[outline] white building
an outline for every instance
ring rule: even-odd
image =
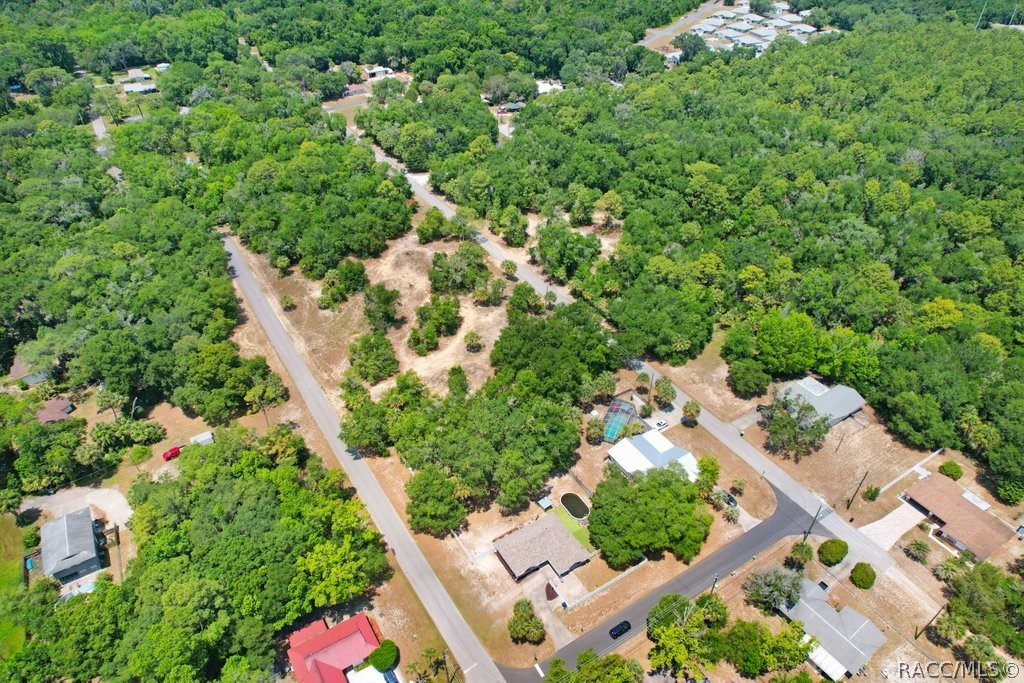
[[[743,33],[727,28],[717,30],[715,35],[721,38],[732,40],[736,39],[743,35]]]
[[[695,481],[698,474],[698,463],[692,453],[668,440],[662,433],[656,430],[651,430],[641,435],[622,439],[609,450],[609,457],[627,476],[653,469],[666,467],[673,462],[679,463],[685,471],[690,481]]]
[[[739,21],[728,24],[727,27],[733,30],[743,32],[747,32],[755,28],[755,25],[748,22],[742,21]]]
[[[766,18],[760,15],[752,13],[748,13],[741,16],[740,15],[740,19],[747,22],[759,24],[765,21]]]
[[[765,27],[761,27],[750,31],[750,35],[758,37],[765,41],[770,42],[776,38],[778,34],[778,32],[771,28]]]
[[[809,35],[816,32],[817,29],[807,24],[802,23],[798,23],[790,26],[790,32],[795,34],[797,33],[807,35]]]
[[[737,15],[736,13],[728,10],[722,10],[715,13],[711,16],[728,20],[736,19]]]

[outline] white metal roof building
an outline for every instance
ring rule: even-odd
[[[745,21],[737,21],[727,25],[728,28],[738,31],[745,32],[749,31],[755,28],[755,25]]]
[[[800,598],[795,604],[783,606],[780,610],[788,619],[801,621],[806,634],[817,639],[818,644],[810,653],[808,658],[824,673],[833,680],[840,680],[849,674],[856,674],[863,668],[874,654],[886,641],[885,636],[868,618],[848,606],[837,612],[829,603],[827,592],[818,584],[803,578]]]
[[[793,24],[790,28],[791,32],[799,33],[807,35],[816,32],[817,29],[807,24],[802,23]]]
[[[765,17],[754,13],[748,13],[740,16],[741,20],[753,23],[761,23],[765,21]]]
[[[609,457],[627,475],[665,467],[673,462],[679,463],[686,472],[690,481],[695,481],[698,473],[698,467],[696,459],[691,452],[672,443],[660,431],[652,430],[641,435],[621,440],[609,450]]]
[[[735,19],[737,15],[736,13],[728,10],[722,10],[715,13],[711,16],[726,19]]]
[[[191,437],[190,443],[194,445],[209,445],[214,443],[214,434],[210,430]]]
[[[782,395],[799,396],[812,406],[819,415],[828,418],[831,427],[862,409],[866,402],[864,398],[855,390],[844,385],[826,386],[812,376],[808,376],[803,379],[786,385],[782,391]]]
[[[756,36],[764,40],[769,42],[773,40],[777,37],[778,33],[776,30],[766,27],[760,27],[750,31],[750,35]]]
[[[766,26],[784,30],[789,28],[790,22],[785,21],[781,19],[769,19],[764,22]]]
[[[724,29],[719,29],[715,35],[720,36],[718,37],[734,40],[744,34],[741,33],[741,32],[726,28]]]
[[[43,573],[62,582],[70,581],[100,569],[101,564],[95,538],[90,510],[87,506],[78,510],[46,523],[41,528],[41,549]]]

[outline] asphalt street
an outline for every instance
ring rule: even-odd
[[[578,654],[589,648],[600,654],[607,653],[632,638],[644,635],[647,614],[664,594],[680,594],[693,597],[711,588],[717,576],[720,584],[729,580],[730,574],[781,539],[806,532],[811,526],[813,518],[798,504],[773,487],[777,501],[776,509],[772,516],[659,587],[652,591],[559,650],[553,655],[573,665]],[[535,669],[514,669],[498,666],[509,683],[536,682],[542,678]],[[633,627],[628,634],[616,640],[609,635],[609,629],[623,620],[629,621]],[[551,664],[549,658],[538,666],[546,672]],[[828,536],[819,526],[815,526],[812,533]]]
[[[374,523],[384,536],[398,563],[470,682],[495,683],[505,680],[491,658],[450,597],[366,463],[338,437],[340,419],[297,350],[291,338],[242,257],[238,245],[232,237],[225,237],[224,244],[230,256],[229,265],[254,315],[265,331],[279,357],[326,439],[338,461],[347,474]],[[419,653],[405,653],[414,657]]]

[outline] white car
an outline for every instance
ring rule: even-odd
[[[664,429],[664,428],[668,427],[669,422],[665,420],[661,420],[655,423],[655,429],[660,430]]]

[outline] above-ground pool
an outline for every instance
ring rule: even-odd
[[[573,517],[578,520],[582,520],[588,517],[590,510],[587,504],[576,494],[570,492],[562,495],[560,501],[562,505],[569,513]]]

